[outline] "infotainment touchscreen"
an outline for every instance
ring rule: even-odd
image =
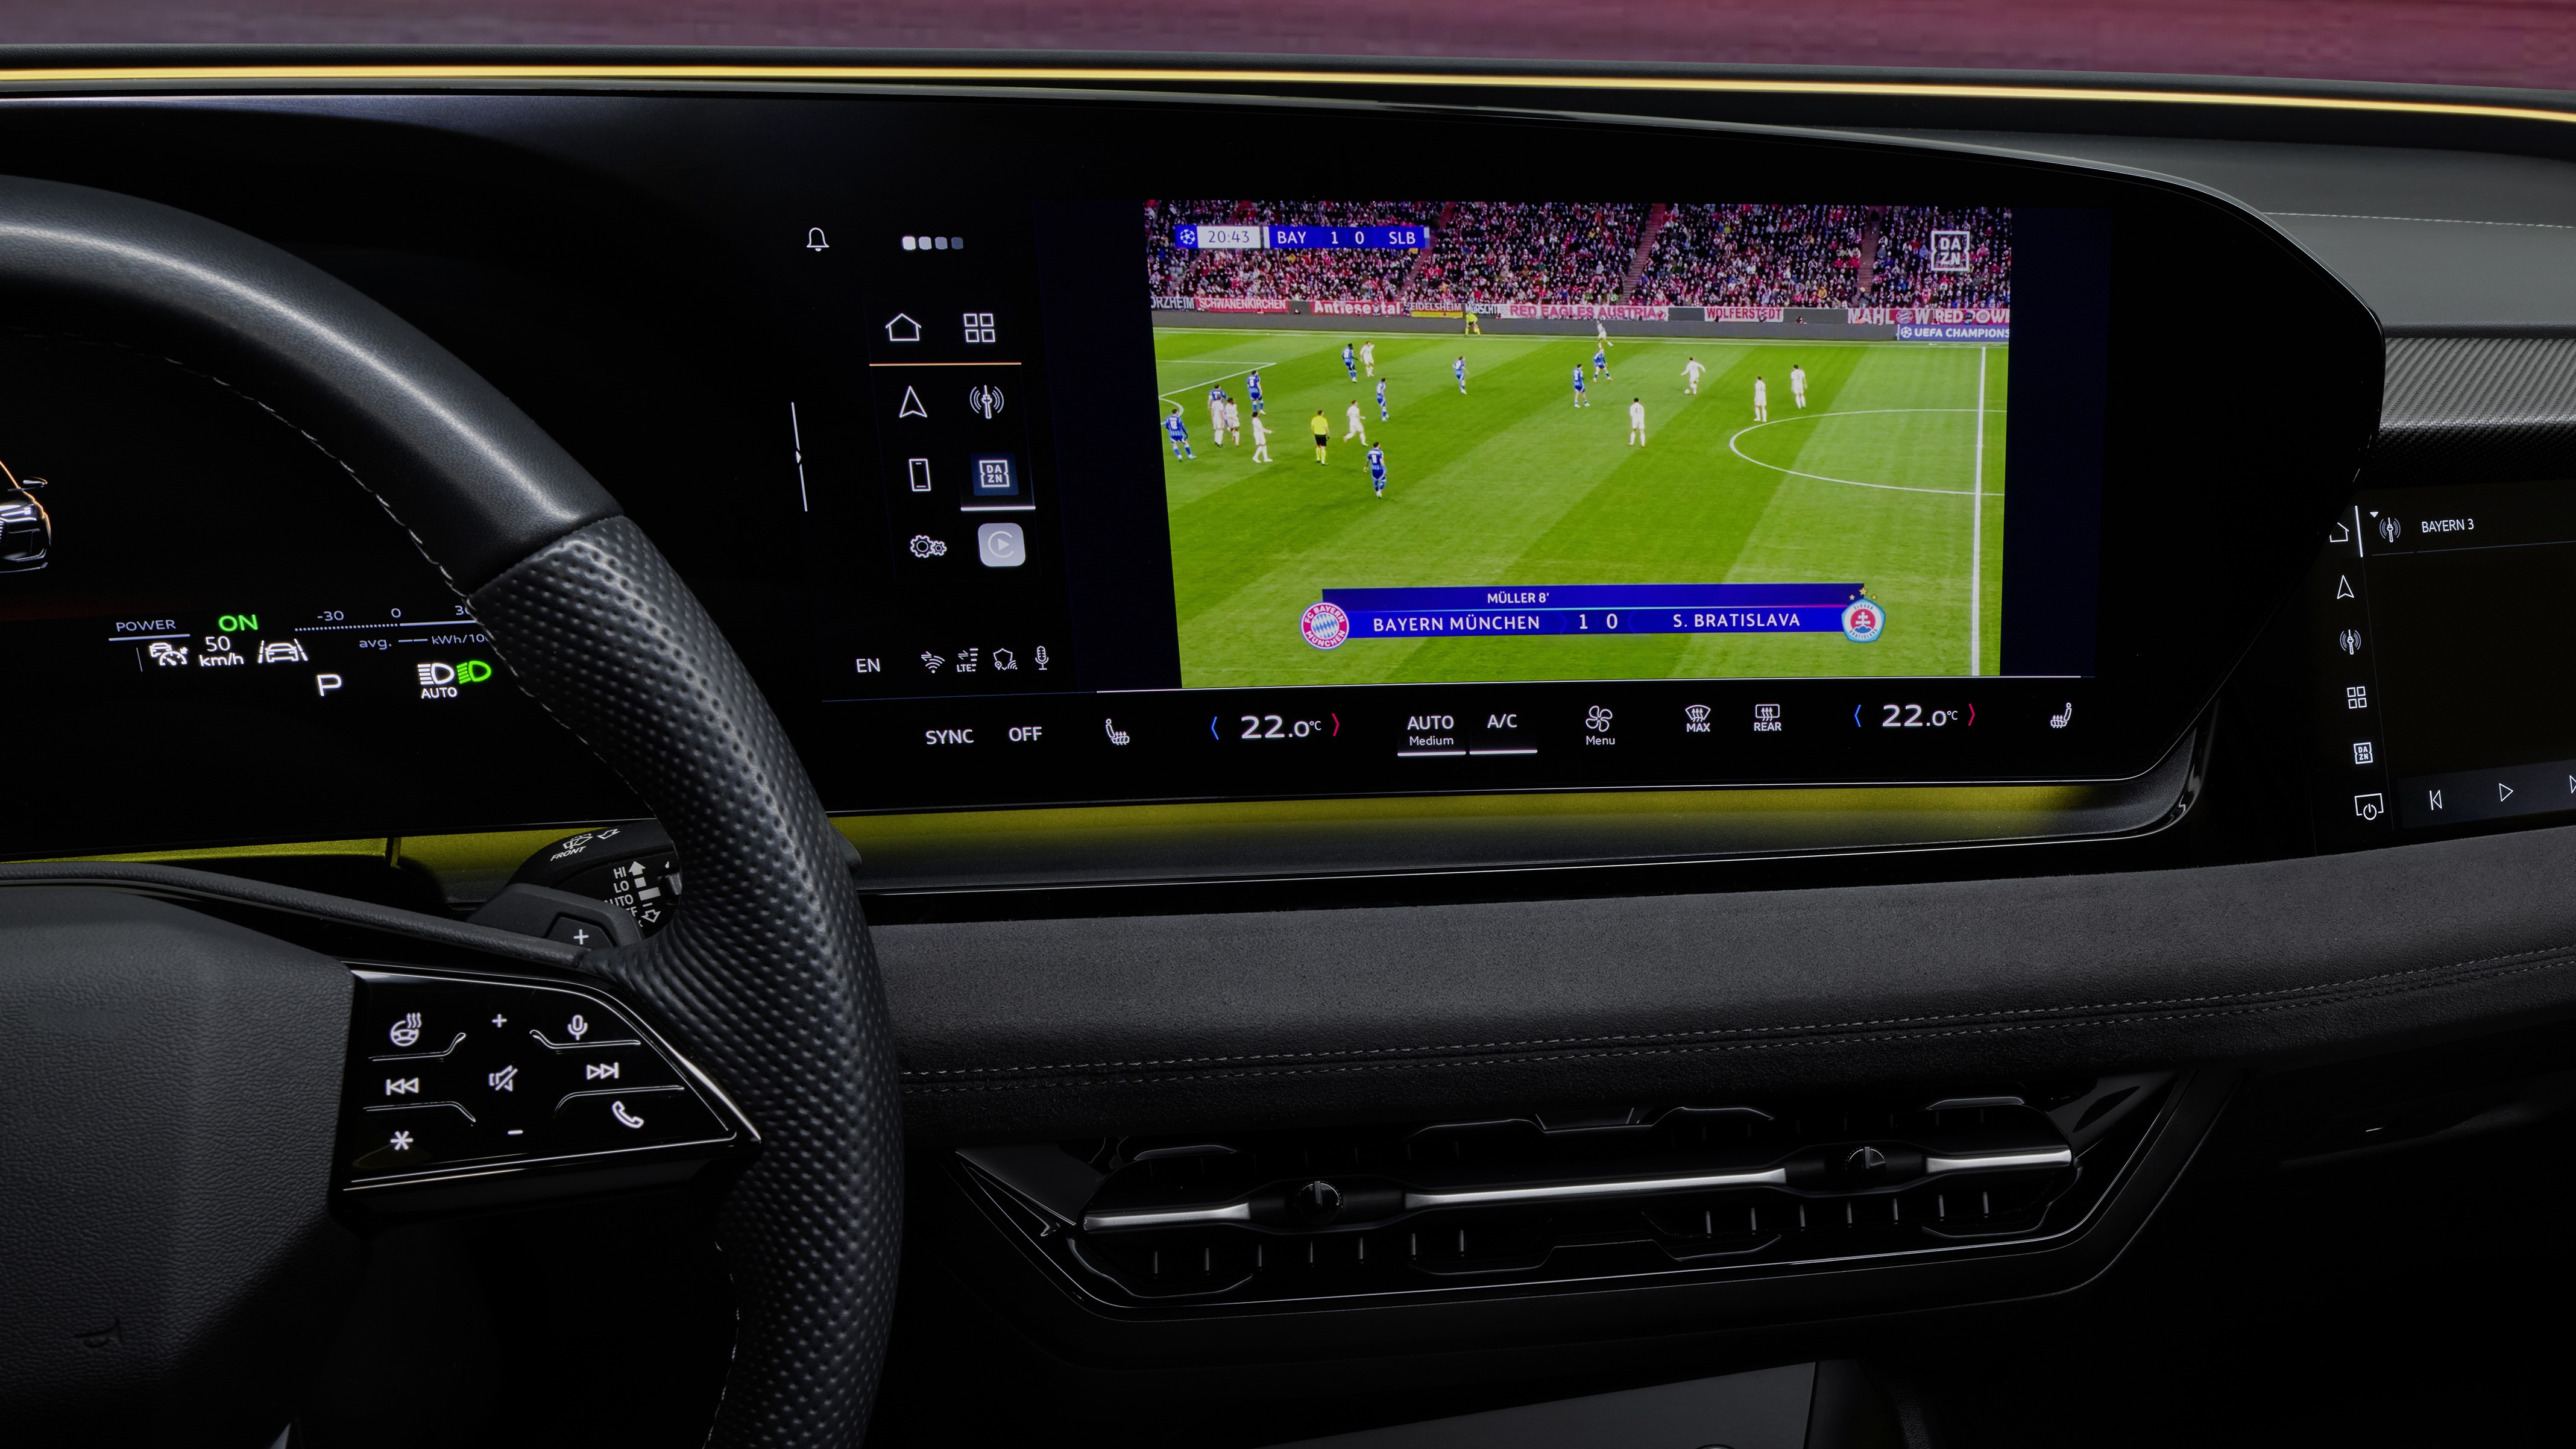
[[[1203,686],[2000,673],[2016,607],[2043,607],[2006,590],[2015,217],[1999,206],[1450,200],[1330,202],[1248,198],[1142,206],[1182,685]]]
[[[2114,213],[1997,195],[1654,200],[1510,198],[1483,191],[1344,200],[1279,195],[885,204],[882,223],[803,249],[838,389],[800,399],[791,417],[814,598],[818,706],[855,739],[981,763],[994,794],[1081,788],[1042,763],[1073,749],[1137,778],[1112,794],[1481,788],[1730,777],[1835,779],[1904,770],[2029,774],[2115,725],[2083,703],[2099,669]]]

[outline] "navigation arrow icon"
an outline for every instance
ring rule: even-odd
[[[2338,600],[2354,598],[2355,594],[2349,582],[2348,576],[2339,576],[2337,588],[2334,597]]]
[[[2499,782],[2497,799],[2500,803],[2510,798],[2514,792],[2509,785]]]
[[[907,386],[899,406],[898,417],[916,417],[927,418],[926,410],[913,387]]]

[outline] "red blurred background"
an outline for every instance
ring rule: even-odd
[[[2158,72],[2576,89],[2576,4],[2568,0],[1802,0],[862,0],[279,0],[275,3],[193,3],[189,0],[0,0],[0,42],[353,42],[843,46],[1239,52]]]

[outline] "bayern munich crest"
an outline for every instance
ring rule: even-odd
[[[1841,620],[1844,634],[1850,641],[1866,643],[1876,640],[1884,630],[1885,614],[1883,606],[1877,601],[1865,595],[1854,600],[1843,609]]]
[[[1306,642],[1315,648],[1327,650],[1337,648],[1349,638],[1350,622],[1347,614],[1339,605],[1329,602],[1318,602],[1305,608],[1300,620],[1300,631]]]

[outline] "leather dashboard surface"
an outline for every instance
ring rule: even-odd
[[[2576,865],[2576,829],[2564,828],[2342,856],[2168,872],[1714,895],[1324,911],[891,926],[876,932],[901,1049],[908,1131],[916,1142],[1061,1136],[1489,1112],[1496,1103],[1579,1106],[1995,1081],[2392,1045],[2512,1014],[2527,1022],[2576,1006],[2576,906],[2563,887]]]

